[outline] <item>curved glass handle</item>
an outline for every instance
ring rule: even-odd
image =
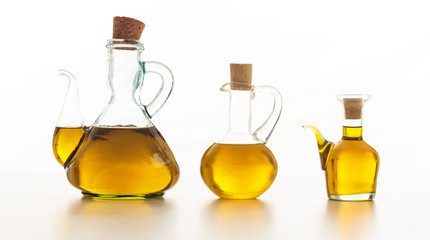
[[[273,87],[269,86],[260,86],[254,88],[254,92],[257,93],[269,93],[272,95],[273,99],[273,107],[271,112],[269,116],[266,120],[261,126],[256,129],[254,133],[257,137],[265,142],[267,142],[271,135],[280,117],[280,115],[282,111],[283,103],[281,95],[279,91]]]
[[[173,75],[170,69],[165,65],[161,63],[153,61],[146,61],[141,63],[144,76],[147,73],[153,73],[157,74],[160,78],[162,82],[161,86],[158,92],[153,100],[149,104],[145,105],[141,105],[145,107],[145,109],[151,119],[163,106],[169,97],[172,91],[174,84],[174,80]],[[143,75],[143,79],[145,78]]]

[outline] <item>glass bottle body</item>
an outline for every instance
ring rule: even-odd
[[[342,140],[335,145],[329,155],[326,172],[327,191],[330,199],[337,200],[370,200],[375,197],[377,181],[377,177],[379,166],[379,156],[376,150],[374,149],[363,140],[361,136],[362,127],[353,127],[343,126],[344,134]]]
[[[204,153],[201,164],[201,174],[205,183],[211,191],[221,198],[232,199],[250,199],[258,197],[270,187],[276,177],[277,171],[277,163],[274,156],[264,143],[254,144],[231,144],[215,143]]]
[[[162,136],[155,127],[141,128],[125,128],[93,127],[83,139],[77,151],[78,155],[75,160],[68,165],[67,172],[68,179],[73,186],[82,190],[84,194],[98,197],[123,198],[145,198],[163,195],[165,191],[175,184],[179,176],[179,170],[172,152]]]

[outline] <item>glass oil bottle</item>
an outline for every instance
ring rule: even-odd
[[[303,126],[306,128],[313,130],[316,134],[320,155],[322,168],[326,173],[326,178],[328,197],[334,200],[356,201],[373,200],[376,193],[377,178],[380,160],[377,151],[364,141],[362,135],[362,108],[365,102],[369,99],[370,95],[348,94],[336,96],[342,102],[344,111],[343,126],[343,135],[341,140],[336,145],[324,139],[318,129],[312,126]]]
[[[125,199],[130,198],[148,198],[161,196],[177,182],[179,175],[179,169],[173,154],[163,137],[151,121],[151,117],[160,110],[170,95],[173,85],[173,77],[170,70],[164,65],[160,63],[140,60],[144,45],[138,40],[145,25],[137,20],[124,17],[114,17],[114,38],[109,40],[106,46],[108,50],[108,81],[111,92],[111,98],[107,106],[97,119],[88,129],[82,125],[57,126],[54,138],[54,145],[61,160],[65,159],[60,155],[68,155],[61,149],[61,141],[62,136],[70,142],[68,151],[72,150],[64,164],[69,182],[75,187],[81,190],[83,194],[99,198]],[[162,82],[161,87],[153,100],[147,106],[140,101],[140,95],[144,77],[147,72],[152,72],[161,77]],[[72,97],[66,97],[66,103],[70,101],[76,103],[78,98],[76,94]],[[62,111],[61,118],[70,119],[74,117]],[[71,137],[65,135],[81,129],[81,137],[78,132]],[[69,92],[76,93],[75,86],[69,84]],[[63,74],[72,79],[71,74]]]
[[[258,197],[270,187],[276,177],[277,171],[277,163],[273,154],[265,144],[270,136],[280,116],[282,108],[282,98],[277,90],[268,86],[256,87],[251,85],[252,73],[252,64],[230,64],[231,76],[231,82],[223,85],[220,90],[230,93],[230,113],[228,133],[222,138],[214,143],[204,154],[201,161],[201,174],[205,183],[211,191],[221,198],[232,199],[252,199]],[[273,96],[274,102],[273,110],[264,124],[258,128],[255,132],[251,132],[251,101],[256,93],[269,93]]]

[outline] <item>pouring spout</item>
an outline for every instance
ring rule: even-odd
[[[334,143],[326,140],[322,135],[321,133],[316,127],[308,125],[303,126],[304,129],[309,129],[313,131],[315,133],[317,141],[318,149],[320,156],[321,166],[322,170],[326,171],[327,165],[328,157],[330,153],[334,146]]]
[[[84,118],[81,110],[79,98],[79,93],[78,84],[74,76],[69,72],[65,70],[60,69],[59,72],[60,76],[65,76],[68,80],[68,87],[66,95],[60,115],[56,126],[63,127],[82,127],[84,124]]]

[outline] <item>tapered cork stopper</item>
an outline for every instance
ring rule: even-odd
[[[230,73],[231,77],[230,86],[231,90],[251,90],[252,84],[251,86],[252,78],[252,64],[241,64],[231,63],[230,66]]]
[[[343,101],[345,115],[345,119],[361,119],[362,117],[362,113],[363,99],[361,98],[344,98]]]
[[[120,39],[135,40],[139,40],[143,31],[145,24],[142,22],[138,20],[132,18],[124,17],[120,17],[116,16],[113,20],[113,39]]]

